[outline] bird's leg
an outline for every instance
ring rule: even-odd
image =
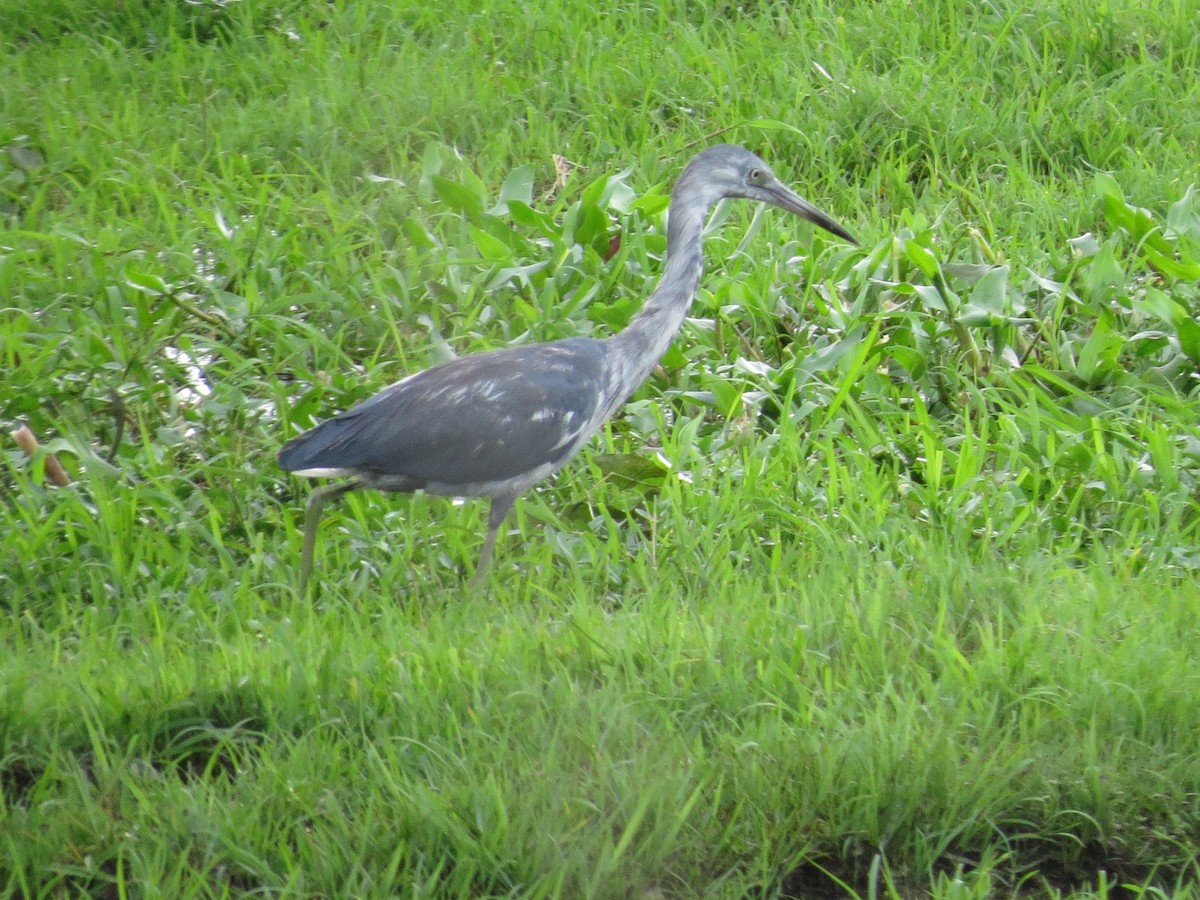
[[[489,513],[487,533],[476,570],[469,584],[470,589],[477,590],[482,584],[492,557],[499,529],[516,498],[512,496],[501,495],[493,497]]]
[[[300,572],[300,595],[304,598],[311,573],[318,526],[324,507],[329,501],[361,486],[361,481],[351,480],[346,482],[324,486],[313,491],[308,502],[306,510]]]

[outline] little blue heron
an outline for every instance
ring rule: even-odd
[[[313,490],[306,512],[300,574],[302,594],[310,577],[319,518],[328,501],[357,488],[491,499],[486,535],[471,587],[480,585],[489,566],[500,526],[518,496],[562,467],[650,374],[680,328],[699,285],[702,271],[702,230],[708,211],[723,198],[743,198],[767,203],[793,213],[850,242],[857,243],[837,222],[784,185],[758,156],[736,145],[718,145],[701,152],[687,165],[671,193],[665,269],[658,286],[626,328],[608,339],[572,338],[461,357],[404,378],[369,399],[286,442],[277,455],[282,469],[313,477],[349,476],[350,480]]]

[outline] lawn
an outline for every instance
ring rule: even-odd
[[[1200,897],[1200,106],[1200,2],[1047,2],[546,4],[256,0],[0,0],[0,464],[0,892],[25,897],[823,898]],[[483,591],[466,590],[487,524],[485,502],[351,493],[325,512],[311,594],[297,585],[304,506],[314,483],[277,470],[273,455],[284,441],[407,374],[456,355],[622,328],[652,290],[663,265],[669,187],[695,152],[724,140],[744,144],[859,238],[858,248],[777,211],[738,201],[717,207],[705,247],[707,270],[688,322],[650,379],[565,471],[517,501]],[[25,425],[40,447],[8,437]]]

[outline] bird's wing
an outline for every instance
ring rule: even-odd
[[[435,483],[445,485],[491,482],[514,478],[549,463],[555,469],[577,450],[594,418],[604,385],[604,344],[591,339],[572,339],[459,358],[409,377],[287,443],[279,453],[280,466],[287,470],[342,469],[410,480],[413,487]]]

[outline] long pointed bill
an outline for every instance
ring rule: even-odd
[[[780,182],[776,181],[773,185],[766,186],[765,190],[774,205],[807,220],[821,228],[857,246],[859,242],[829,215],[805,200]]]

